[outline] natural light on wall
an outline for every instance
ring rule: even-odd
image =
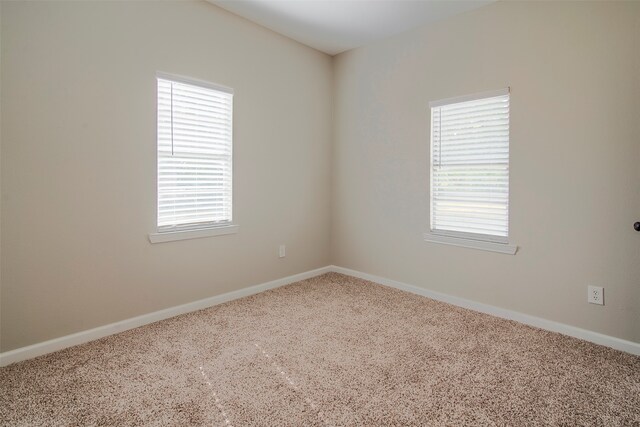
[[[509,89],[458,98],[454,98],[430,103],[431,111],[431,146],[430,235],[485,242],[507,244],[509,231]]]
[[[170,76],[158,75],[157,82],[157,226],[159,232],[201,229],[230,224],[232,220],[232,114],[233,94],[230,89]]]

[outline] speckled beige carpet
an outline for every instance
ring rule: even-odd
[[[621,426],[640,425],[640,358],[561,335],[540,330],[338,274],[330,274],[140,328],[0,369],[0,421],[5,426],[171,425],[244,426],[393,426],[532,425]]]

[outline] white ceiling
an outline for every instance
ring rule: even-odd
[[[218,6],[316,49],[332,55],[429,23],[441,20],[456,14],[481,7],[496,0],[207,0]]]

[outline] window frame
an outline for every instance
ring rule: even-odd
[[[231,95],[233,99],[234,89],[225,86],[194,78],[157,71],[154,78],[155,100],[155,137],[154,141],[155,159],[155,232],[149,233],[149,240],[152,244],[172,241],[233,234],[238,232],[239,226],[233,222],[234,216],[234,202],[235,194],[233,182],[234,162],[233,145],[233,101],[231,108],[230,163],[231,173],[231,192],[230,219],[223,221],[206,221],[170,226],[158,226],[159,204],[159,174],[158,121],[158,80],[164,80],[203,88],[225,93]]]
[[[509,243],[511,232],[510,228],[511,224],[511,186],[509,185],[507,196],[508,213],[507,218],[507,236],[501,236],[449,230],[433,229],[434,199],[433,201],[434,186],[433,173],[434,145],[433,118],[433,109],[447,105],[507,95],[510,99],[510,88],[508,88],[437,100],[429,103],[430,126],[429,133],[429,231],[423,234],[424,240],[433,243],[445,244],[508,254],[516,254],[517,246]],[[508,162],[509,168],[509,183],[510,179],[511,152],[509,152]],[[511,136],[509,131],[509,146],[511,143]],[[509,114],[512,107],[509,103]]]

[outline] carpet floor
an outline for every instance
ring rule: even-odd
[[[549,425],[640,426],[640,358],[594,344],[457,307],[340,274],[331,273],[266,292],[146,326],[0,369],[0,424],[6,426],[187,426],[192,425],[225,426],[524,426]]]

